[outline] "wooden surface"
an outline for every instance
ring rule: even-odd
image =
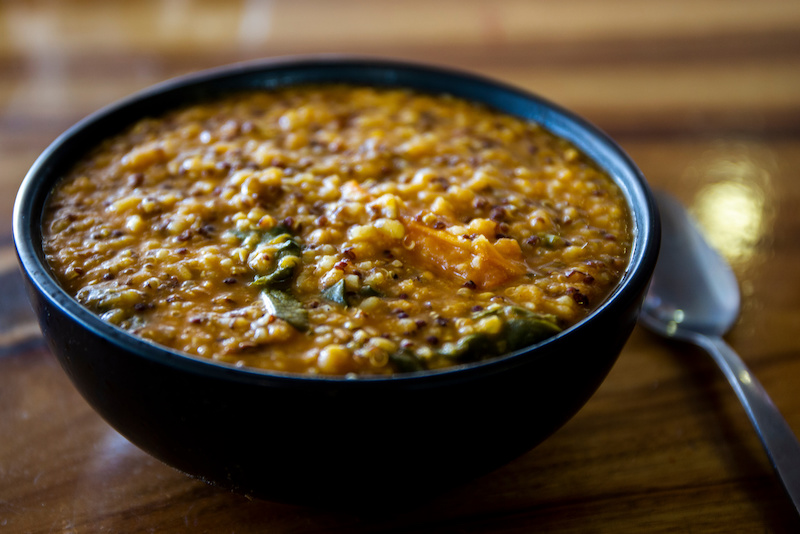
[[[727,338],[767,389],[792,428],[800,434],[800,179],[800,3],[796,0],[680,0],[658,3],[629,0],[499,1],[464,0],[385,2],[370,0],[104,2],[0,2],[0,396],[0,532],[579,532],[800,532],[800,521],[782,492],[752,428],[724,379],[704,354],[685,346],[668,344],[637,328],[605,383],[582,411],[544,444],[501,469],[420,506],[388,516],[347,514],[248,500],[188,478],[142,453],[104,423],[79,397],[41,339],[22,292],[10,233],[13,198],[21,179],[40,151],[72,123],[107,103],[175,75],[240,60],[287,54],[339,52],[389,56],[469,69],[532,90],[582,114],[615,137],[639,165],[654,187],[672,192],[690,206],[716,244],[734,264],[744,295],[741,319]]]

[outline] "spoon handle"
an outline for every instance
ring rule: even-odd
[[[739,356],[721,337],[697,336],[694,340],[697,344],[707,350],[718,365],[738,396],[758,434],[765,449],[784,487],[799,514],[800,512],[800,444],[789,426],[764,389]]]

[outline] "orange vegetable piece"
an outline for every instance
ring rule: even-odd
[[[411,218],[403,218],[406,234],[405,242],[407,252],[418,261],[430,268],[464,281],[475,283],[476,289],[487,290],[497,287],[523,274],[527,271],[519,244],[514,239],[501,239],[493,244],[482,234],[471,239],[453,234],[445,230],[440,230],[429,227]]]

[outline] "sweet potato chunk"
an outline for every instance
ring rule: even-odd
[[[462,280],[474,283],[477,289],[492,289],[526,273],[526,268],[519,244],[514,239],[501,239],[492,244],[483,234],[473,237],[458,236],[442,229],[434,229],[410,218],[403,218],[406,231],[405,243],[408,253],[418,261],[430,268]]]

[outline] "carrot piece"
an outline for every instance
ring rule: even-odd
[[[492,289],[525,273],[526,269],[522,253],[518,243],[512,239],[502,239],[493,245],[485,236],[479,235],[471,239],[457,236],[446,231],[431,228],[410,218],[403,218],[406,234],[405,242],[408,252],[424,265],[461,280],[474,283],[477,289]]]

